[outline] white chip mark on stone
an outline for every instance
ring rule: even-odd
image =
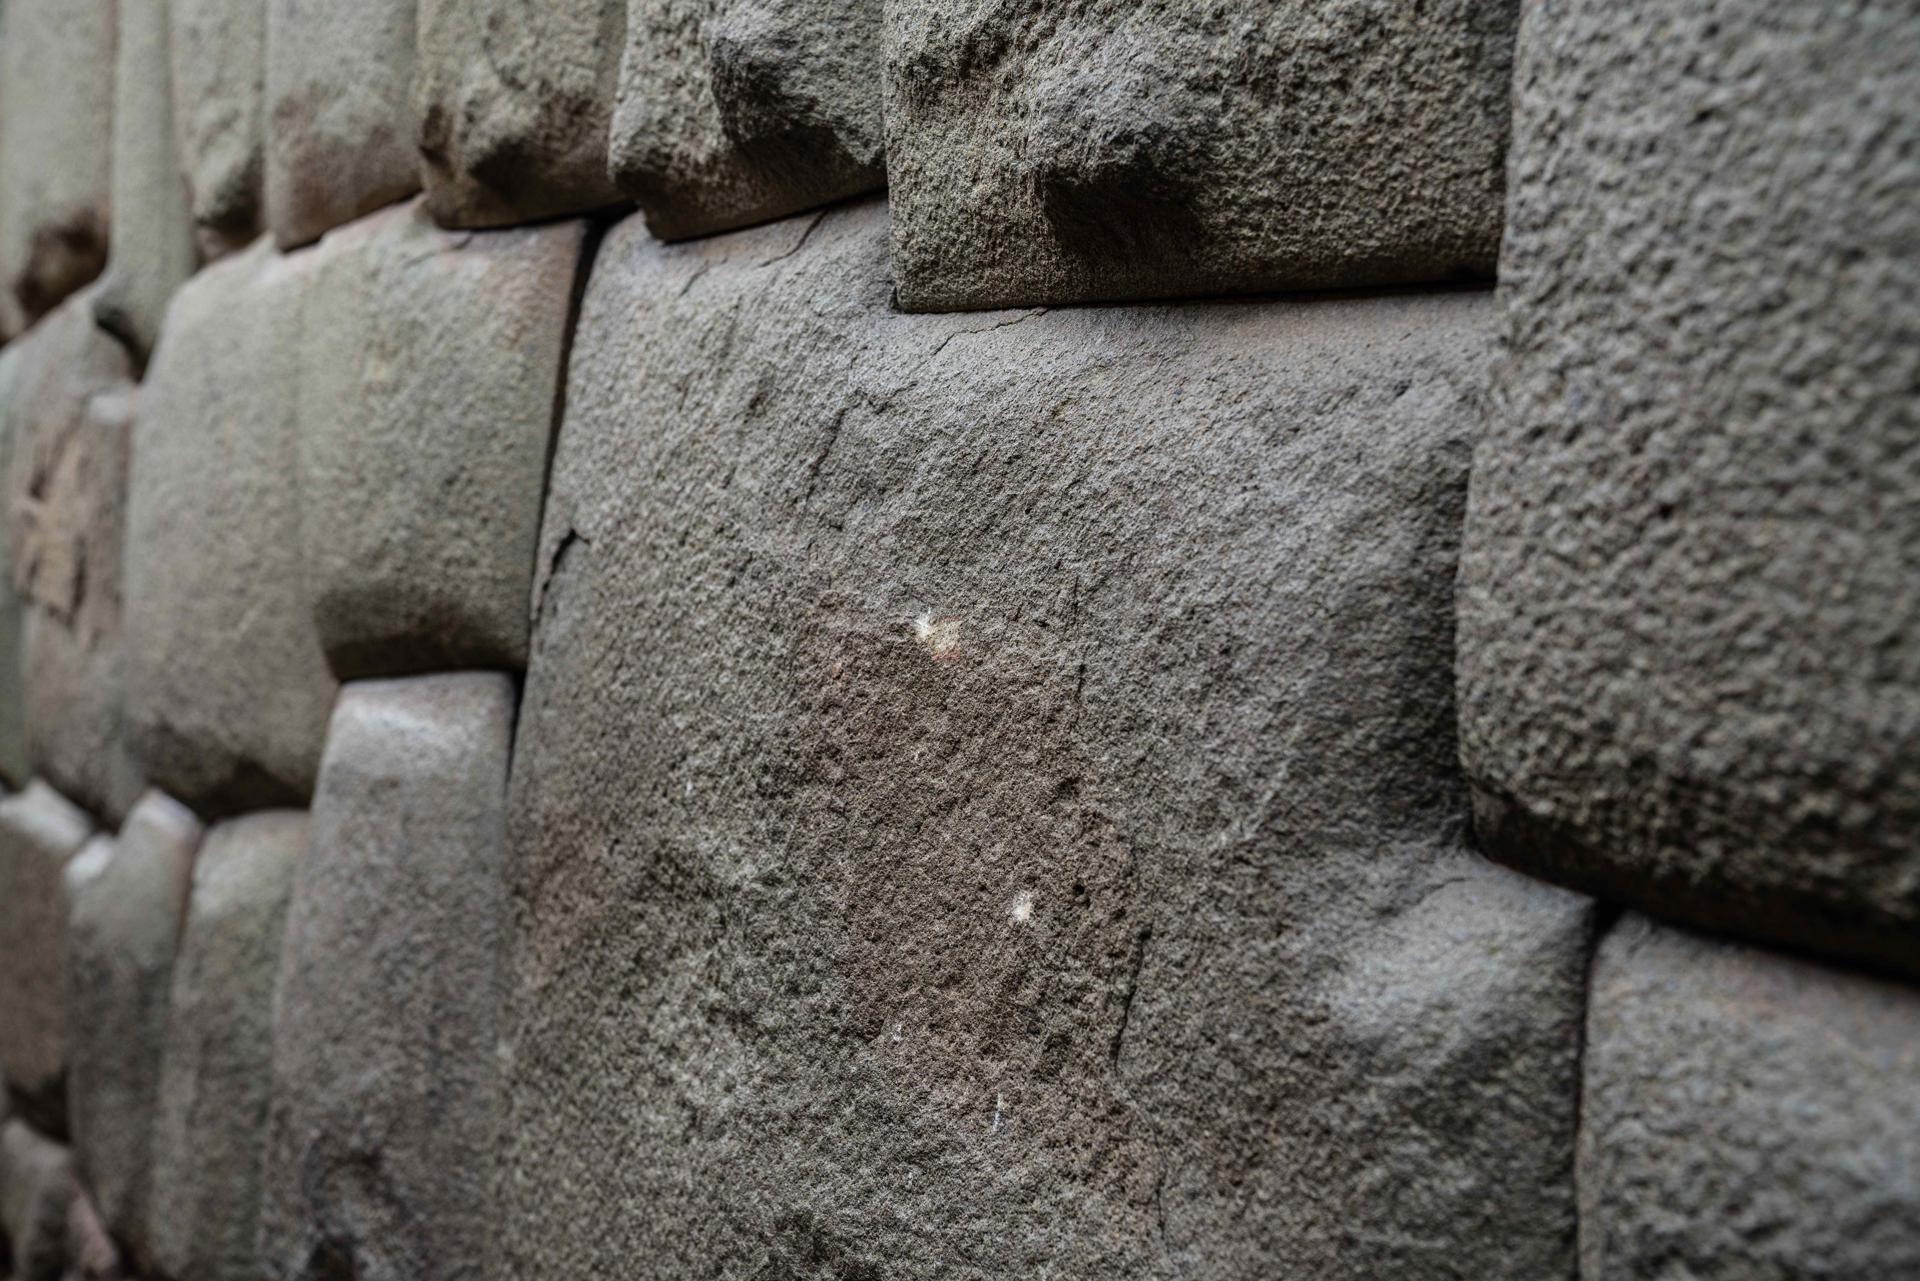
[[[995,1109],[991,1124],[991,1131],[997,1133],[1001,1128],[1004,1109],[1004,1094],[997,1094]]]
[[[913,626],[915,638],[926,647],[934,660],[943,660],[958,656],[961,620],[952,616],[935,617],[923,614],[914,619]]]
[[[1033,894],[1027,890],[1022,890],[1015,893],[1009,913],[1012,920],[1016,923],[1025,923],[1029,921],[1032,915],[1034,904]]]

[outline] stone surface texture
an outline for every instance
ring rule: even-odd
[[[265,85],[265,194],[267,223],[278,246],[289,248],[310,243],[329,230],[419,190],[418,130],[412,106],[416,0],[264,0],[268,15]]]
[[[316,630],[333,670],[344,678],[470,667],[521,668],[526,662],[529,601],[546,468],[585,224],[577,222],[499,232],[439,232],[417,205],[385,211],[330,236],[311,292],[301,351],[299,442],[305,571]]]
[[[194,857],[203,831],[190,811],[160,792],[147,792],[114,838],[96,837],[94,844],[105,847],[102,867],[74,891],[67,938],[66,979],[69,1048],[68,1099],[75,1160],[105,1225],[143,1261],[149,1258],[145,1204],[173,962],[188,903]]]
[[[65,1133],[66,1020],[64,978],[68,905],[64,876],[67,864],[79,853],[92,831],[86,815],[45,783],[35,779],[24,791],[0,798],[0,938],[5,940],[5,964],[0,966],[0,1067],[14,1111],[44,1132]]]
[[[13,1281],[60,1281],[66,1270],[68,1217],[75,1189],[71,1156],[67,1148],[35,1132],[27,1123],[16,1119],[0,1124],[0,1225],[11,1259]]]
[[[268,6],[260,0],[169,0],[173,112],[179,157],[187,184],[197,244],[205,258],[213,259],[250,244],[264,228],[263,110]]]
[[[1571,2],[1529,7],[1518,60],[1512,211],[1502,269],[1507,343],[1474,473],[1461,580],[1459,655],[1462,750],[1486,847],[1518,868],[1694,923],[1920,974],[1920,309],[1920,114],[1920,32],[1910,3]]]
[[[463,673],[345,685],[333,717],[312,816],[310,846],[296,879],[275,1006],[274,1086],[263,1231],[262,1276],[282,1281],[465,1279],[486,1274],[491,1255],[488,1175],[494,1138],[507,770],[514,706],[512,680],[499,673]]]
[[[335,690],[314,630],[301,564],[296,431],[301,310],[322,253],[277,257],[265,243],[202,271],[179,292],[145,387],[135,439],[126,549],[125,620],[129,732],[136,757],[153,783],[207,816],[305,802],[310,794]]]
[[[10,476],[13,432],[11,406],[21,366],[21,344],[15,343],[0,347],[0,788],[23,789],[31,775],[26,736],[24,664],[22,651],[25,604],[13,586],[6,515],[6,487]]]
[[[1486,294],[1237,307],[913,317],[890,308],[885,209],[868,204],[687,246],[658,246],[633,219],[609,233],[585,300],[543,538],[538,617],[510,798],[514,939],[497,1243],[512,1276],[1109,1276],[1526,1277],[1570,1274],[1576,1053],[1591,907],[1471,856],[1450,723],[1451,584],[1472,417],[1494,313]]]
[[[518,0],[419,0],[414,92],[427,203],[437,222],[454,227],[490,227],[585,212],[620,202],[608,171],[608,138],[624,40],[627,0],[552,0],[532,8]]]
[[[886,152],[899,302],[912,311],[1389,284],[1492,276],[1499,245],[1516,0],[1342,0],[1286,0],[1249,6],[1230,0],[1094,0],[1062,6],[1042,0],[886,0]]]
[[[1594,965],[1579,1168],[1583,1281],[1676,1277],[1697,1281],[1893,1281],[1920,1275],[1920,997],[1911,988],[1660,925],[1630,914],[1606,936]]]
[[[882,12],[880,0],[629,0],[618,96],[611,126],[610,163],[616,184],[639,203],[655,236],[675,240],[745,226],[880,188],[885,181],[880,82]]]
[[[271,1071],[272,1001],[289,891],[308,836],[305,813],[268,810],[220,824],[208,830],[195,861],[187,921],[174,962],[151,1160],[148,1232],[160,1274],[195,1281],[259,1281],[257,1228]]]

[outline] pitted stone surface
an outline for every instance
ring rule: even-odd
[[[204,814],[215,815],[278,804],[304,803],[311,791],[335,689],[316,635],[301,566],[295,430],[301,308],[325,250],[281,258],[264,244],[202,271],[179,292],[146,384],[135,439],[126,549],[125,622],[129,730],[135,754],[152,782]]]
[[[308,837],[305,813],[270,810],[219,824],[207,832],[195,862],[187,920],[173,968],[151,1161],[149,1236],[160,1274],[203,1281],[259,1281],[257,1229],[271,1069],[272,1000],[289,892]]]
[[[0,1066],[15,1111],[45,1132],[65,1133],[64,1067],[66,1060],[66,1021],[64,975],[68,905],[64,878],[66,866],[80,851],[91,831],[87,816],[44,782],[35,779],[24,791],[0,798],[0,938],[5,940],[5,964],[0,966]]]
[[[384,212],[329,236],[308,307],[301,352],[299,443],[305,568],[317,633],[334,671],[343,678],[465,668],[522,668],[526,662],[529,600],[548,453],[584,223],[495,232],[443,233],[416,206]]]
[[[274,1075],[261,1274],[276,1281],[327,1281],[343,1275],[371,1281],[447,1281],[481,1276],[490,1259],[489,1169],[494,1140],[507,768],[514,707],[513,682],[501,673],[467,673],[347,684],[335,709],[312,815],[311,843],[296,880],[275,1007]]]
[[[71,1155],[67,1147],[49,1140],[19,1119],[0,1124],[0,1234],[4,1234],[11,1257],[13,1281],[61,1281],[68,1263],[67,1236],[69,1210],[76,1193]]]
[[[263,128],[267,6],[262,0],[167,0],[170,9],[173,119],[199,247],[205,258],[216,258],[250,244],[264,228]]]
[[[148,792],[134,808],[116,838],[95,837],[105,856],[97,873],[76,889],[68,927],[66,980],[70,1065],[68,1079],[70,1123],[77,1164],[105,1225],[143,1261],[149,1260],[145,1203],[173,961],[187,906],[194,856],[202,834],[200,824],[186,808],[160,792]]]
[[[510,799],[515,923],[498,1242],[516,1276],[1108,1276],[1525,1277],[1570,1275],[1576,1048],[1591,908],[1468,854],[1450,718],[1451,584],[1469,437],[1494,312],[1486,295],[915,318],[890,308],[885,210],[869,205],[685,246],[658,246],[633,219],[610,233],[587,291],[543,536],[536,631]]]
[[[267,221],[276,243],[284,249],[311,243],[327,231],[419,191],[418,130],[412,106],[416,0],[262,0],[268,12],[265,88],[265,193]]]
[[[443,226],[496,226],[594,210],[620,201],[608,171],[608,137],[624,39],[627,0],[551,0],[531,8],[518,0],[419,0],[414,102],[421,129],[422,172],[429,208]]]
[[[1498,249],[1516,0],[1439,0],[1435,2],[1288,0],[1249,6],[1230,0],[1095,0],[1064,6],[1041,0],[887,0],[887,160],[899,302],[912,311],[1371,285],[1492,276]]]
[[[611,133],[611,169],[617,185],[637,200],[656,236],[674,240],[744,226],[880,188],[885,179],[880,87],[882,0],[629,0],[624,54]]]
[[[1920,973],[1920,732],[1920,316],[1920,200],[1919,29],[1910,3],[1571,2],[1529,8],[1519,53],[1512,214],[1502,269],[1508,346],[1475,469],[1461,580],[1459,663],[1463,760],[1476,790],[1476,821],[1490,852],[1518,868],[1702,925]]]
[[[1698,1281],[1900,1281],[1920,1274],[1920,996],[1910,988],[1663,926],[1630,914],[1605,938],[1596,958],[1589,1016],[1579,1169],[1583,1281],[1625,1281],[1672,1276]]]

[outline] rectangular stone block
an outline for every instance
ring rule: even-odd
[[[311,821],[311,842],[296,877],[275,1004],[273,1095],[262,1233],[262,1275],[281,1281],[323,1281],[339,1276],[465,1279],[486,1274],[492,1259],[490,1181],[494,1144],[507,771],[514,705],[513,682],[501,673],[465,673],[346,685],[335,709]]]
[[[23,792],[0,797],[0,939],[5,939],[4,964],[0,964],[0,1067],[14,1111],[48,1134],[65,1134],[66,1110],[63,1073],[67,1059],[64,965],[69,904],[64,879],[67,865],[81,850],[92,830],[86,815],[44,782],[35,779]]]
[[[263,156],[267,5],[260,0],[169,0],[173,116],[179,156],[188,189],[197,243],[204,257],[214,259],[249,245],[264,229]]]
[[[1517,1],[1277,0],[1251,5],[1225,0],[1145,5],[1123,0],[1057,5],[1044,0],[886,0],[886,153],[899,303],[908,310],[940,310],[1492,278],[1501,234],[1504,154]]]
[[[1571,1275],[1577,1052],[1591,905],[1479,861],[1468,851],[1451,716],[1451,596],[1467,460],[1495,311],[1485,294],[915,318],[891,307],[885,208],[871,203],[690,245],[660,246],[633,220],[611,231],[586,292],[542,539],[537,620],[509,799],[514,928],[497,1240],[504,1272],[523,1278],[739,1276],[1544,1277]]]

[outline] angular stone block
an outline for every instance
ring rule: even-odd
[[[16,789],[25,787],[32,771],[27,757],[22,642],[25,609],[23,601],[14,590],[3,500],[0,496],[0,787]],[[20,343],[0,347],[0,495],[4,495],[6,482],[11,470],[11,405],[20,367]]]
[[[69,1034],[68,1101],[76,1164],[105,1224],[144,1264],[150,1263],[145,1205],[173,962],[188,903],[194,858],[203,830],[190,811],[164,794],[152,790],[140,799],[115,839],[95,838],[106,854],[100,869],[74,892],[67,936],[66,983]]]
[[[264,0],[268,13],[265,85],[265,196],[267,221],[277,244],[285,248],[311,243],[327,231],[419,190],[418,130],[411,104],[416,0]]]
[[[1586,1281],[1682,1276],[1699,1281],[1799,1281],[1804,1278],[1892,1281],[1920,1274],[1920,996],[1906,987],[1667,927],[1630,914],[1604,940],[1596,958],[1589,1016],[1579,1168],[1582,1276]]]
[[[314,631],[301,566],[295,431],[301,308],[321,253],[278,257],[264,244],[203,270],[180,291],[169,315],[168,335],[150,369],[136,426],[125,569],[125,630],[129,733],[135,754],[152,782],[205,815],[305,801],[311,790],[335,689]]]
[[[68,902],[64,878],[67,865],[78,854],[91,832],[87,816],[44,782],[35,779],[24,791],[0,798],[0,939],[5,939],[5,963],[0,965],[0,1064],[15,1111],[43,1131],[57,1135],[66,1133],[63,1067],[67,1059],[64,971]]]
[[[899,303],[911,311],[1391,284],[1492,276],[1500,240],[1516,0],[1440,0],[1436,3],[1202,0],[1176,5],[1097,0],[1065,7],[1039,1],[887,0],[886,151]]]
[[[197,243],[204,257],[214,259],[250,244],[264,228],[263,125],[267,6],[262,0],[169,0],[173,110],[179,156],[188,187]]]
[[[584,225],[578,222],[514,231],[452,233],[436,230],[418,206],[384,212],[329,236],[309,303],[302,347],[300,428],[303,545],[315,627],[333,670],[344,678],[464,668],[525,667],[531,586],[545,473]]]
[[[532,8],[513,0],[419,0],[414,92],[427,203],[437,222],[456,227],[498,226],[594,210],[620,201],[608,172],[608,137],[624,39],[627,0],[552,0]]]
[[[1572,1272],[1576,1054],[1591,906],[1471,856],[1450,714],[1452,583],[1475,402],[1495,313],[1487,295],[971,316],[902,316],[891,307],[885,209],[870,204],[695,244],[662,247],[632,220],[611,232],[587,289],[543,534],[537,620],[510,795],[514,927],[498,1241],[506,1271],[528,1279],[608,1275],[1069,1276],[1551,1277]]]
[[[882,187],[885,178],[880,86],[881,0],[810,0],[797,4],[763,0],[629,0],[618,96],[611,127],[610,162],[615,183],[639,203],[655,236],[674,240],[749,225]]]
[[[0,1223],[11,1257],[13,1281],[61,1281],[68,1263],[67,1234],[70,1208],[77,1192],[69,1149],[37,1133],[21,1120],[10,1120],[0,1127]]]
[[[305,813],[270,810],[219,824],[207,832],[195,862],[188,915],[173,968],[152,1152],[148,1234],[160,1274],[203,1281],[258,1281],[257,1229],[271,1069],[272,999],[289,893],[308,836]]]
[[[488,1270],[491,1215],[488,1184],[494,1141],[506,790],[515,693],[510,678],[496,673],[468,673],[345,685],[335,712],[312,814],[310,846],[296,878],[275,1005],[274,1082],[262,1241],[262,1275],[284,1281],[354,1277],[468,1278]]]
[[[113,109],[116,0],[8,0],[0,9],[0,297],[0,339],[12,336],[100,274],[107,256]]]
[[[1910,161],[1920,142],[1920,28],[1907,4],[1606,3],[1579,0],[1529,8],[1519,53],[1512,211],[1502,269],[1508,344],[1476,462],[1460,584],[1461,744],[1484,846],[1516,867],[1680,920],[1920,974],[1920,537],[1920,401],[1920,171]]]

